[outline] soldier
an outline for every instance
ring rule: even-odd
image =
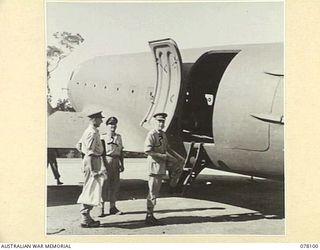
[[[122,139],[120,134],[116,133],[117,125],[118,121],[116,117],[111,117],[107,119],[106,124],[108,130],[106,134],[102,135],[102,140],[105,147],[105,151],[103,155],[103,162],[106,169],[107,175],[107,179],[104,181],[102,193],[102,203],[101,212],[99,217],[105,216],[104,211],[104,201],[105,203],[108,199],[110,203],[109,212],[110,214],[114,214],[121,215],[122,213],[116,206],[117,196],[119,191],[120,185],[120,172],[124,172],[123,153],[123,148]]]
[[[147,213],[145,221],[146,225],[162,225],[153,215],[154,207],[156,204],[156,199],[158,196],[161,186],[163,177],[164,177],[168,169],[171,173],[170,188],[173,189],[175,188],[178,182],[180,176],[182,172],[183,164],[183,158],[175,152],[169,147],[166,135],[163,129],[165,125],[165,119],[168,115],[165,113],[158,113],[153,116],[155,119],[155,128],[149,132],[145,141],[144,150],[148,156],[147,160],[149,179],[148,181],[149,191],[147,198]]]
[[[78,149],[81,149],[81,151],[84,155],[83,161],[83,165],[84,181],[83,190],[85,190],[86,184],[90,183],[89,180],[91,178],[95,178],[103,174],[103,170],[101,168],[101,155],[103,152],[103,147],[100,139],[100,135],[98,129],[97,129],[103,121],[102,118],[104,118],[101,113],[103,112],[98,112],[88,116],[90,119],[90,123],[88,127],[84,132],[77,146]],[[100,221],[95,221],[90,217],[90,212],[94,206],[87,204],[81,204],[80,212],[81,214],[81,227],[96,227],[100,225]],[[101,191],[100,193],[100,197],[96,197],[96,199],[101,200]]]
[[[49,164],[51,168],[54,175],[55,180],[56,178],[57,185],[61,185],[63,184],[60,180],[60,174],[58,168],[58,164],[56,159],[57,157],[57,153],[55,148],[48,148],[47,151],[47,167]]]

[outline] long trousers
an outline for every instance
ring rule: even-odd
[[[154,208],[156,204],[156,200],[159,194],[162,183],[163,175],[155,175],[153,174],[149,176],[148,182],[149,192],[147,198],[147,214],[153,214]]]
[[[111,157],[107,156],[106,158],[107,162],[107,180],[104,181],[102,193],[102,199],[105,203],[105,201],[109,201],[110,203],[110,207],[114,207],[117,200],[120,187],[120,170],[119,172],[120,161],[119,157]]]
[[[49,164],[53,173],[55,179],[57,180],[61,177],[60,176],[58,169],[58,165],[56,160],[52,160],[48,162],[50,163]]]
[[[147,214],[153,214],[154,208],[156,204],[157,196],[158,198],[160,190],[162,183],[163,175],[150,174],[149,176],[148,183],[149,190],[147,198]],[[176,187],[177,184],[181,175],[183,168],[183,162],[178,160],[174,161],[167,161],[166,166],[166,167],[169,172],[170,184],[169,182],[170,187]]]
[[[91,174],[91,168],[92,170],[97,172],[101,170],[101,158],[99,157],[89,156],[85,156],[83,159],[83,169],[82,167],[84,179],[84,185],[82,186],[85,186],[89,179]],[[80,208],[81,218],[81,223],[87,224],[94,220],[90,217],[90,211],[92,210],[93,206],[86,204],[81,204]]]

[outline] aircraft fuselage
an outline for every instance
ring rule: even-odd
[[[210,160],[208,167],[256,176],[279,179],[283,178],[284,168],[283,127],[284,122],[283,109],[283,44],[240,45],[208,48],[192,49],[179,51],[174,41],[168,39],[150,42],[151,52],[122,55],[96,57],[81,64],[71,75],[68,88],[70,101],[77,111],[84,112],[97,109],[103,111],[106,116],[115,116],[119,118],[118,130],[123,138],[125,150],[141,152],[147,132],[152,126],[152,115],[157,112],[168,112],[166,128],[169,140],[175,149],[182,154],[191,142],[201,142]]]

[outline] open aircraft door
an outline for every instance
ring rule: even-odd
[[[152,119],[153,115],[159,112],[164,112],[168,114],[166,121],[166,126],[164,130],[168,129],[176,117],[177,115],[179,100],[180,92],[182,91],[181,80],[181,71],[182,63],[181,56],[176,43],[170,39],[165,39],[163,40],[150,41],[149,45],[154,55],[156,68],[156,78],[155,87],[153,92],[151,104],[148,111],[145,116],[141,124],[145,128],[149,130],[153,127]]]

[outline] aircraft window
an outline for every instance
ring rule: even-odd
[[[153,94],[153,89],[155,88],[151,87],[148,87],[145,92],[145,100],[149,102],[153,103],[154,99]]]
[[[108,86],[104,86],[104,89],[108,88],[106,87]]]
[[[149,100],[152,102],[154,102],[155,97],[154,97],[152,92],[150,92],[149,95]]]
[[[84,85],[87,86],[86,82]]]
[[[94,87],[96,87],[96,84],[94,84]]]
[[[119,91],[119,88],[117,88],[117,91]]]
[[[77,82],[77,85],[79,85],[79,82]]]
[[[134,90],[131,90],[131,93],[134,93]]]
[[[212,94],[205,94],[205,97],[207,101],[208,106],[212,106],[213,104],[213,102],[214,98]]]

